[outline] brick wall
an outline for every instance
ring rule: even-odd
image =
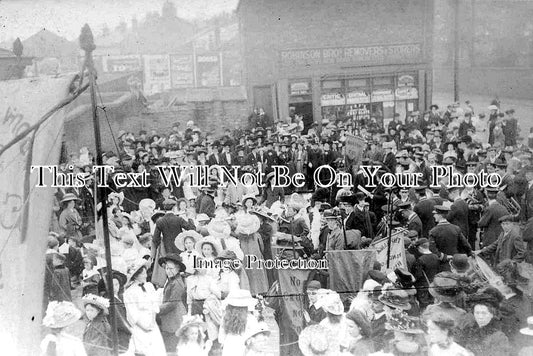
[[[113,103],[106,105],[106,109],[109,125],[102,110],[99,111],[103,150],[115,150],[112,134],[116,137],[120,130],[130,131],[136,134],[141,130],[149,131],[153,129],[162,134],[168,132],[174,123],[179,122],[183,128],[188,120],[192,120],[205,132],[210,132],[220,136],[225,128],[233,129],[246,126],[248,113],[247,101],[230,101],[190,102],[170,109],[156,110],[146,110],[139,101],[132,97],[126,96]],[[64,140],[68,153],[78,154],[81,147],[87,146],[90,150],[94,152],[94,132],[90,107],[84,106],[79,113],[72,113],[65,123]]]

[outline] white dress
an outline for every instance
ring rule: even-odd
[[[47,334],[40,344],[40,355],[46,355],[49,342],[56,341],[56,356],[86,356],[86,352],[82,341],[78,338],[61,331],[58,335]]]
[[[134,284],[124,291],[124,303],[126,307],[128,321],[132,326],[132,336],[130,340],[129,350],[144,354],[146,356],[166,356],[165,346],[158,326],[156,322],[156,315],[159,311],[159,303],[157,294],[154,287],[150,282],[144,284],[144,292],[139,284]]]

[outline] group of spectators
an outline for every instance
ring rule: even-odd
[[[108,202],[95,201],[94,178],[88,178],[84,187],[58,189],[48,242],[44,297],[45,323],[51,330],[42,343],[43,353],[68,346],[88,355],[110,354],[113,345],[108,317],[110,302],[115,306],[120,352],[127,354],[271,355],[275,354],[332,355],[348,354],[437,355],[496,355],[531,354],[533,343],[532,293],[533,271],[533,181],[532,150],[521,135],[513,109],[503,111],[496,101],[484,113],[476,113],[471,105],[450,105],[443,112],[434,104],[428,112],[413,112],[404,118],[356,120],[349,118],[336,122],[325,121],[306,127],[300,117],[261,127],[268,121],[261,112],[251,114],[250,127],[237,130],[225,129],[220,137],[189,122],[183,130],[178,123],[164,134],[153,131],[119,132],[116,150],[104,153],[104,162],[117,172],[150,172],[150,187],[108,188]],[[406,257],[403,265],[390,271],[377,261],[365,275],[364,282],[353,301],[328,288],[329,270],[311,270],[303,299],[305,329],[298,335],[292,327],[281,298],[271,298],[279,287],[276,270],[242,269],[224,261],[244,260],[250,254],[260,259],[324,259],[329,251],[366,249],[390,232],[402,232]],[[452,166],[459,173],[497,172],[502,178],[501,187],[454,187],[445,179],[432,187],[432,165]],[[359,165],[378,165],[378,177],[386,173],[420,173],[423,178],[419,187],[371,187]],[[166,183],[159,166],[180,166],[187,172],[200,164],[209,167],[206,187],[195,187],[186,174],[182,181]],[[353,187],[320,187],[315,180],[315,170],[323,164],[352,175]],[[239,174],[263,172],[267,185],[221,183],[218,166],[240,166]],[[286,166],[290,176],[302,172],[306,177],[305,187],[274,187],[273,166]],[[107,287],[102,215],[106,211],[111,244],[113,296]],[[90,172],[95,158],[85,148],[62,164],[66,171],[71,164],[74,172]],[[63,330],[82,317],[76,305],[83,307],[88,322],[81,342]],[[361,157],[347,155],[346,144],[353,135],[367,141]],[[327,182],[332,173],[325,170],[317,176]],[[73,290],[81,290],[82,300],[73,299]]]

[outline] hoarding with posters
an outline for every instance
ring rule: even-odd
[[[216,87],[221,85],[220,53],[216,52],[218,53],[200,54],[196,55],[196,73],[197,87]]]
[[[144,68],[145,80],[144,89],[146,93],[151,94],[158,93],[170,89],[171,83],[169,60],[169,55],[143,55],[144,63]]]
[[[118,56],[105,56],[101,57],[103,72],[131,72],[138,71],[142,70],[142,63],[140,55],[122,55]],[[97,62],[99,60],[94,60]]]
[[[171,84],[172,88],[187,88],[194,87],[194,69],[193,56],[186,54],[183,55],[179,54],[170,54],[170,62]]]

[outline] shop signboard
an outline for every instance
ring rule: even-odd
[[[294,83],[290,83],[289,88],[290,86],[289,91],[291,96],[298,95],[311,95],[310,84],[309,82],[296,82]]]
[[[118,56],[106,56],[102,57],[102,66],[104,72],[127,72],[138,71],[142,70],[142,63],[140,55],[122,55]]]
[[[170,89],[171,85],[171,80],[169,62],[169,55],[145,55],[144,57],[145,77],[145,83],[144,88],[147,93],[150,94],[158,93]]]
[[[370,103],[370,97],[367,92],[363,91],[353,91],[348,93],[347,92],[346,103],[349,104],[359,104]]]
[[[398,80],[397,86],[400,87],[411,87],[415,86],[414,76],[412,75],[405,74],[403,75],[399,75]]]
[[[372,92],[371,97],[372,102],[377,102],[394,101],[394,94],[392,90],[393,89],[377,89]]]
[[[213,87],[220,86],[221,84],[220,57],[219,53],[213,53],[209,54],[196,55],[197,87]]]
[[[327,94],[322,94],[321,97],[321,106],[338,106],[345,105],[346,101],[344,95],[340,93],[329,93]]]
[[[183,88],[194,87],[194,72],[193,55],[186,55],[170,54],[170,64],[171,80],[172,88]]]
[[[280,51],[280,64],[284,67],[334,64],[367,65],[367,64],[376,65],[406,63],[420,63],[423,59],[422,43],[410,43],[406,44],[386,45],[378,45],[358,47],[309,48],[307,49],[293,49]]]
[[[395,90],[395,94],[396,100],[403,100],[418,99],[418,92],[416,88],[412,87],[400,87],[402,88],[398,88]]]

